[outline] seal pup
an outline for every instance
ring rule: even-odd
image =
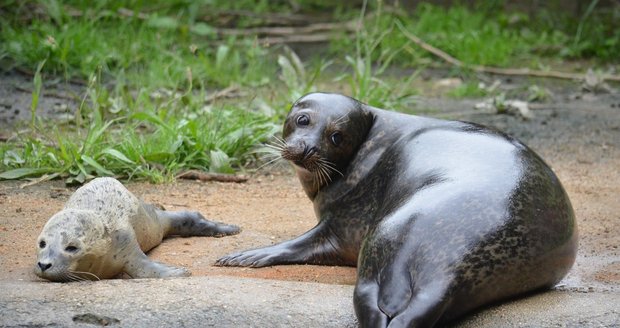
[[[521,142],[496,130],[472,123],[434,119],[381,110],[339,94],[311,93],[294,102],[284,124],[281,156],[293,163],[304,190],[313,203],[318,222],[315,227],[297,238],[274,245],[224,256],[215,263],[222,266],[262,267],[279,264],[357,265],[357,280],[354,293],[354,308],[362,327],[429,327],[452,320],[486,304],[553,286],[563,278],[574,262],[577,246],[577,230],[572,207],[566,193],[555,174],[541,158]]]
[[[51,217],[45,225],[37,241],[37,262],[33,270],[37,276],[52,281],[96,280],[114,277],[124,272],[133,278],[154,278],[188,276],[190,272],[184,268],[175,267],[150,260],[144,253],[160,244],[165,237],[173,235],[188,236],[212,236],[217,237],[240,233],[239,227],[206,220],[200,213],[188,211],[163,211],[143,202],[126,189],[120,182],[112,178],[97,178],[77,190],[69,199],[62,210]]]

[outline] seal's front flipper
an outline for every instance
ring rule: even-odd
[[[345,261],[339,256],[335,241],[331,239],[333,237],[322,223],[300,236],[292,240],[286,241],[272,246],[245,251],[228,255],[221,258],[216,261],[215,265],[223,266],[262,267],[280,264],[310,264],[333,265],[342,265]]]
[[[220,237],[230,235],[238,234],[241,230],[238,226],[221,223],[208,220],[202,216],[199,212],[189,211],[164,211],[156,210],[158,217],[169,222],[169,228],[167,231],[166,236],[175,235],[186,236],[205,236]]]
[[[143,252],[141,255],[136,255],[132,260],[128,261],[123,270],[133,278],[155,278],[178,277],[185,277],[190,276],[190,272],[184,268],[171,266],[158,262],[150,260]]]

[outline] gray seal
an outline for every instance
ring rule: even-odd
[[[274,245],[229,255],[217,260],[216,265],[229,266],[261,267],[279,264],[312,264],[357,266],[357,281],[354,294],[354,305],[360,326],[368,327],[429,327],[450,321],[486,304],[552,287],[566,275],[574,262],[577,246],[577,230],[572,205],[558,178],[539,156],[521,142],[496,130],[472,123],[434,119],[381,110],[339,94],[312,93],[295,102],[284,123],[282,157],[293,163],[304,190],[312,201],[319,222],[315,227],[297,238]]]
[[[143,202],[126,189],[120,182],[112,178],[97,178],[77,190],[70,198],[62,210],[51,217],[46,224],[37,240],[37,262],[33,270],[37,276],[52,281],[96,280],[110,278],[125,273],[134,278],[154,278],[188,276],[190,272],[184,268],[175,267],[150,260],[144,253],[160,244],[164,238],[171,235],[190,236],[212,236],[216,237],[240,233],[239,227],[206,220],[200,213],[188,211],[163,211]]]

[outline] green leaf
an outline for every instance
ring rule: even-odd
[[[33,81],[34,89],[32,93],[31,105],[30,109],[31,113],[31,128],[34,128],[34,125],[36,116],[36,112],[38,105],[41,92],[42,84],[41,70],[45,64],[46,60],[42,60],[38,65],[34,75]]]
[[[117,150],[112,148],[108,148],[104,150],[101,152],[109,155],[121,161],[131,164],[135,164],[134,161],[133,161],[124,155],[124,154]]]
[[[169,17],[162,17],[152,16],[148,19],[147,24],[147,26],[156,28],[169,29],[174,29],[178,28],[179,24],[177,20],[173,18]]]
[[[223,66],[221,65],[227,60],[230,49],[231,48],[226,45],[219,45],[217,49],[216,54],[215,67],[219,68]]]
[[[24,164],[25,160],[16,152],[12,150],[8,150],[4,155],[3,164],[9,166],[9,165],[18,164]]]
[[[216,172],[227,173],[235,173],[230,164],[231,160],[228,155],[219,149],[218,149],[210,151],[211,162],[210,171]]]
[[[108,170],[105,168],[95,160],[92,158],[86,155],[82,155],[81,158],[85,163],[93,167],[99,173],[97,174],[103,175],[114,176],[113,172]]]
[[[213,35],[215,32],[214,28],[204,23],[200,22],[191,26],[190,31],[200,36],[204,36]]]
[[[39,175],[53,171],[48,168],[18,168],[0,173],[0,179],[10,180],[23,178],[29,176],[35,175]]]
[[[145,112],[139,112],[132,115],[131,116],[132,119],[139,120],[147,121],[159,127],[161,127],[169,131],[173,131],[172,127],[164,122],[161,118],[154,114]]]
[[[148,161],[161,163],[165,161],[174,156],[172,153],[162,152],[155,152],[157,153],[153,153],[145,154],[144,153],[143,158]]]

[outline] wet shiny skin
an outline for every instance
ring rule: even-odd
[[[360,325],[370,327],[430,326],[453,319],[484,304],[554,285],[568,272],[575,258],[577,234],[572,208],[565,192],[550,168],[531,150],[516,140],[499,132],[469,123],[439,120],[395,113],[360,104],[350,98],[333,94],[310,94],[299,100],[293,107],[285,123],[284,138],[291,150],[314,147],[317,154],[332,162],[337,170],[331,171],[328,183],[317,184],[309,163],[296,166],[303,188],[313,201],[319,222],[317,226],[298,238],[269,247],[234,254],[218,260],[219,265],[259,266],[293,263],[358,265],[358,279],[353,299]],[[338,148],[329,143],[329,136],[335,128],[350,143]],[[299,113],[309,113],[312,125],[294,126]],[[334,121],[345,122],[334,127]]]

